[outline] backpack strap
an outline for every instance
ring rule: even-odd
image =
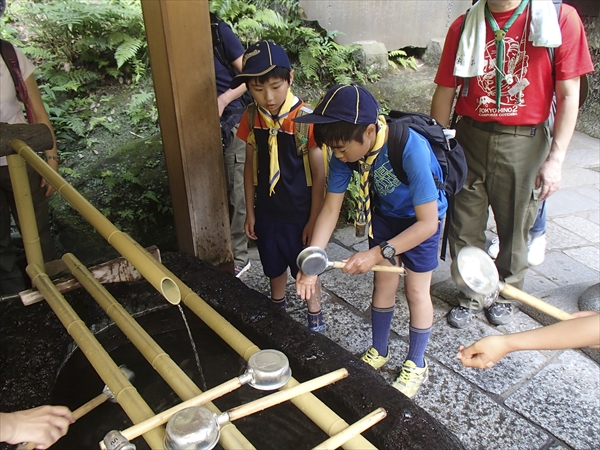
[[[405,123],[392,121],[388,123],[388,159],[397,178],[404,184],[408,184],[408,177],[402,166],[403,154],[409,134],[408,125]]]
[[[312,177],[309,158],[308,137],[310,125],[311,124],[294,122],[294,133],[296,149],[298,156],[302,155],[307,186],[312,187]],[[300,117],[304,115],[312,113],[311,109],[303,105],[302,105],[297,113],[296,117]]]
[[[18,100],[22,102],[25,107],[26,118],[29,124],[34,123],[34,115],[29,100],[26,85],[23,79],[19,64],[18,58],[15,50],[12,44],[4,40],[0,40],[0,54],[5,62],[13,80]]]
[[[247,117],[249,132],[247,140],[247,143],[251,145],[254,149],[253,156],[253,182],[255,186],[258,185],[258,145],[257,147],[254,131],[254,126],[256,118],[257,110],[257,106],[255,102],[248,104],[247,111]]]

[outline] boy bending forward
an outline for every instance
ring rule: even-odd
[[[290,87],[293,81],[293,74],[288,57],[282,47],[271,42],[261,41],[250,47],[244,54],[242,73],[233,79],[231,86],[232,90],[245,82],[255,101],[255,105],[250,105],[240,122],[238,136],[247,143],[244,173],[244,183],[247,212],[245,224],[245,234],[256,242],[265,274],[270,280],[271,300],[285,312],[285,293],[288,266],[294,278],[298,272],[296,258],[305,245],[310,241],[315,221],[323,202],[325,183],[325,170],[322,150],[316,144],[310,127],[308,134],[308,167],[303,155],[297,152],[293,119],[297,115],[304,103],[292,94]],[[311,330],[322,332],[325,327],[322,317],[320,289],[317,285],[310,295],[304,297],[308,304],[308,325]],[[253,124],[249,125],[249,113],[252,109],[254,117]]]
[[[364,210],[358,213],[366,218],[369,235],[369,250],[354,254],[347,261],[344,271],[353,274],[364,273],[376,264],[397,265],[401,259],[406,271],[404,286],[410,314],[409,351],[400,373],[393,385],[409,397],[413,397],[427,376],[428,369],[424,353],[432,328],[433,310],[430,295],[431,272],[438,266],[437,253],[441,221],[447,209],[447,201],[444,193],[436,188],[432,174],[442,180],[441,169],[426,139],[411,130],[403,155],[403,167],[408,176],[409,185],[402,184],[395,175],[388,158],[388,127],[375,99],[366,89],[353,85],[336,85],[328,91],[313,113],[296,119],[296,121],[314,123],[316,141],[330,146],[335,156],[330,162],[327,193],[323,207],[317,219],[310,244],[324,249],[336,225],[346,189],[352,176],[352,170],[346,163],[357,163],[363,187],[361,194]],[[388,339],[395,306],[395,294],[401,280],[397,273],[375,272],[371,311],[373,344],[362,356],[362,360],[377,370],[389,360]],[[296,282],[298,294],[304,299],[313,295],[317,282],[317,278],[300,273]]]

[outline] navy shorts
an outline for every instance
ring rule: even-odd
[[[293,277],[296,278],[298,270],[296,260],[299,253],[303,250],[302,235],[305,225],[301,224],[286,223],[276,222],[256,216],[255,231],[257,238],[255,242],[258,249],[264,273],[268,278],[275,278],[281,275],[289,268]]]
[[[400,257],[402,262],[406,268],[414,272],[422,273],[431,271],[438,267],[438,247],[441,229],[441,221],[439,221],[437,230],[435,234],[417,246],[401,254]],[[384,241],[390,240],[408,228],[416,222],[416,218],[402,219],[387,217],[374,213],[372,217],[373,238],[369,238],[369,247],[372,248]]]

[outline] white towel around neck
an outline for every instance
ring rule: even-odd
[[[485,5],[488,0],[479,0],[471,9],[466,17],[462,34],[460,38],[454,68],[454,75],[460,77],[470,77],[482,75],[484,71],[485,61],[484,55],[486,43],[486,30]],[[529,38],[533,45],[554,48],[561,45],[562,39],[558,18],[555,6],[551,0],[531,0],[531,18]]]

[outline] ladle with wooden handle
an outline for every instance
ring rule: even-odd
[[[76,421],[107,401],[110,401],[116,404],[116,400],[113,394],[106,384],[101,393],[72,412],[75,421]],[[130,382],[135,378],[134,372],[129,369],[124,365],[120,365],[119,367],[121,371]],[[17,450],[34,450],[37,444],[30,442],[21,444],[17,447]]]
[[[328,385],[348,376],[348,371],[343,368],[322,376],[237,407],[228,410],[217,416],[205,407],[198,407],[186,408],[179,411],[170,419],[166,427],[165,444],[165,450],[209,450],[215,447],[220,437],[220,427],[225,424],[263,410],[270,407]]]
[[[134,439],[151,430],[167,422],[174,414],[183,409],[202,405],[218,398],[237,389],[246,383],[257,390],[275,390],[285,385],[291,377],[291,371],[288,358],[281,352],[270,348],[256,352],[248,360],[247,370],[242,375],[206,391],[201,394],[122,431],[120,435],[129,441]],[[106,438],[99,445],[104,450]]]
[[[460,290],[470,297],[477,295],[482,295],[488,298],[495,298],[494,292],[498,291],[503,294],[560,320],[567,320],[575,317],[519,289],[507,284],[499,279],[499,275],[496,267],[493,261],[486,252],[478,248],[470,246],[466,246],[461,249],[458,254],[456,260],[456,270],[452,271],[453,278]]]
[[[308,275],[318,275],[330,268],[337,268],[341,269],[345,267],[346,263],[337,261],[329,261],[327,255],[323,249],[315,246],[309,246],[300,252],[296,261],[298,266],[302,272]],[[405,273],[404,268],[400,267],[375,265],[369,270],[373,271],[390,272],[401,274]]]

